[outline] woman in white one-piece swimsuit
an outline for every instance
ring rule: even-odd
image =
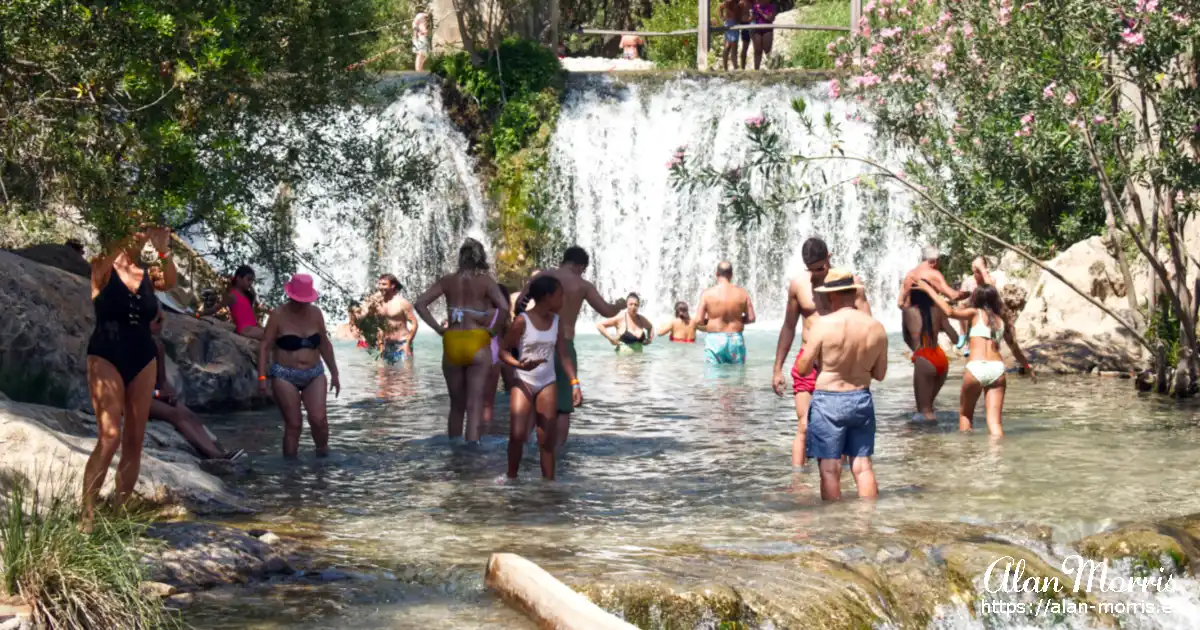
[[[499,355],[503,362],[515,368],[516,379],[511,390],[510,415],[511,419],[507,477],[516,478],[532,421],[536,417],[541,467],[544,479],[553,479],[555,468],[557,401],[556,359],[570,380],[573,388],[573,399],[576,406],[582,402],[582,395],[573,364],[568,357],[557,313],[562,308],[563,294],[561,284],[554,276],[543,275],[532,281],[527,293],[536,306],[515,318],[506,334]],[[510,348],[518,348],[520,361],[513,357]]]

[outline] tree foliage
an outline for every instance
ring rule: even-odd
[[[377,78],[351,66],[377,51],[383,24],[376,0],[250,0],[90,3],[68,0],[11,0],[0,4],[0,197],[6,212],[34,213],[57,207],[75,208],[103,240],[124,233],[141,221],[159,222],[204,236],[216,253],[254,259],[294,219],[280,212],[275,190],[287,183],[294,208],[354,197],[379,205],[407,203],[428,164],[420,151],[391,142],[386,124],[373,136],[340,133],[339,129],[360,128],[378,110]],[[309,185],[319,173],[322,186]]]

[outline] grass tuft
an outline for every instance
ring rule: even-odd
[[[8,492],[0,517],[0,584],[5,594],[22,598],[33,607],[35,624],[39,627],[80,629],[142,629],[180,626],[177,618],[164,610],[158,597],[142,591],[142,564],[133,544],[145,530],[145,526],[125,517],[105,517],[97,515],[93,532],[89,534],[80,530],[77,519],[79,509],[75,494],[63,486],[47,493],[23,479],[6,484]]]

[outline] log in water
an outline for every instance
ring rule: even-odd
[[[518,555],[507,553],[497,553],[492,555],[488,562],[485,581],[488,587],[494,590],[504,599],[525,612],[542,628],[551,628],[561,630],[575,630],[634,629],[635,627],[609,614],[582,595],[569,588],[535,564]]]

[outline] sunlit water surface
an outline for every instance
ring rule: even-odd
[[[315,460],[306,433],[300,462],[284,462],[279,455],[281,428],[276,411],[213,418],[213,429],[224,442],[249,450],[255,473],[238,486],[264,509],[257,519],[281,531],[294,530],[320,536],[332,562],[362,577],[313,589],[277,590],[261,602],[241,591],[227,602],[187,615],[198,627],[523,627],[527,623],[483,589],[484,564],[493,551],[518,552],[569,583],[644,578],[681,583],[713,577],[717,569],[700,562],[669,562],[697,546],[772,554],[848,543],[913,522],[1032,523],[1052,527],[1056,541],[1068,542],[1121,522],[1200,512],[1195,463],[1200,456],[1198,414],[1163,400],[1136,394],[1130,382],[1085,377],[1047,378],[1036,384],[1010,374],[1003,440],[989,439],[981,417],[974,435],[956,431],[960,362],[938,399],[939,421],[934,427],[912,424],[911,364],[901,355],[902,343],[893,336],[887,380],[873,388],[878,421],[875,458],[881,497],[871,504],[855,500],[853,482],[845,475],[846,502],[826,506],[819,501],[816,471],[792,473],[789,454],[796,423],[791,398],[778,398],[770,387],[775,332],[747,332],[748,362],[744,367],[705,366],[702,344],[655,343],[639,356],[616,355],[604,339],[588,334],[577,338],[586,405],[575,417],[555,483],[540,481],[534,447],[527,448],[520,481],[504,482],[508,395],[498,395],[496,419],[478,451],[450,443],[445,435],[447,405],[437,337],[420,334],[414,364],[388,368],[350,346],[337,346],[344,390],[330,405],[333,456]]]

